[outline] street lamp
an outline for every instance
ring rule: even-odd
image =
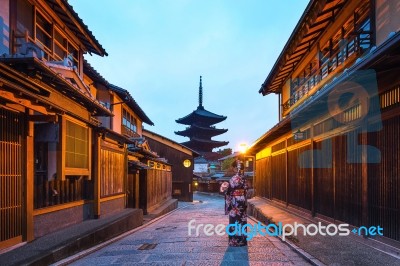
[[[191,161],[188,159],[187,159],[183,161],[183,165],[187,168],[191,166]]]
[[[246,143],[240,143],[239,146],[239,151],[241,154],[245,154],[248,148],[248,144]]]

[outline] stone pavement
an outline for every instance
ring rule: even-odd
[[[143,211],[140,209],[132,209],[128,208],[102,217],[98,219],[87,220],[81,223],[73,225],[50,234],[40,237],[29,243],[23,243],[17,247],[13,247],[10,251],[4,250],[0,253],[0,266],[7,265],[48,265],[77,253],[91,248],[133,229],[138,227],[159,216],[176,208],[178,204],[177,199],[171,199],[166,201],[148,214],[143,216]]]
[[[206,223],[228,225],[228,217],[223,214],[224,202],[221,197],[207,195],[195,194],[195,202],[180,204],[180,208],[168,215],[147,224],[135,232],[76,261],[64,260],[58,264],[87,265],[310,265],[306,261],[278,238],[266,236],[257,236],[250,240],[247,247],[228,247],[228,235],[219,236],[217,235],[207,236],[202,232],[196,237],[193,229],[193,236],[188,236],[188,224],[190,220],[195,219],[195,224]],[[250,218],[248,223],[255,223]],[[81,254],[77,257],[85,255]]]
[[[359,236],[352,233],[348,236],[323,236],[318,234],[314,236],[304,236],[302,232],[295,237],[288,240],[288,242],[295,245],[317,260],[327,265],[400,265],[400,250],[396,247],[383,244],[373,239]],[[304,215],[301,216],[282,208],[263,198],[256,197],[247,201],[249,204],[248,213],[266,224],[272,223],[293,224],[296,222],[306,225],[313,223],[323,222]]]

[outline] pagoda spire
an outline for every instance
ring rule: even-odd
[[[203,109],[203,104],[202,106],[203,99],[203,95],[202,80],[202,76],[200,76],[199,92],[199,108],[202,109]]]
[[[225,120],[228,117],[224,116],[218,115],[207,110],[203,106],[203,97],[202,76],[200,76],[199,89],[199,104],[196,110],[185,116],[176,120],[177,123],[190,126],[184,130],[180,131],[176,131],[175,134],[189,138],[190,140],[182,144],[200,153],[204,153],[211,152],[215,148],[227,145],[230,142],[222,141],[218,141],[211,139],[215,136],[220,135],[228,131],[226,129],[219,129],[212,125],[216,124]]]

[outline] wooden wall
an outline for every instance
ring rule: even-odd
[[[307,211],[312,215],[318,216],[332,221],[343,222],[356,226],[375,226],[379,225],[384,228],[384,236],[400,241],[400,169],[400,144],[398,132],[400,132],[400,116],[394,116],[383,121],[383,130],[361,134],[359,127],[350,131],[339,135],[329,136],[323,139],[316,139],[309,144],[294,148],[287,147],[285,151],[257,160],[255,181],[256,195],[289,205]],[[362,163],[358,161],[362,156],[361,150],[354,147],[363,143],[375,147],[380,151],[381,163]],[[376,150],[368,150],[367,158],[377,157]],[[325,161],[330,157],[332,165],[318,165],[318,162]],[[306,161],[313,162],[314,168],[312,164],[304,163]],[[310,153],[313,145],[314,151]]]
[[[193,156],[189,155],[182,151],[173,148],[169,146],[158,141],[154,140],[147,136],[145,136],[152,150],[156,152],[159,156],[167,159],[168,163],[172,165],[172,187],[173,197],[185,201],[193,201],[193,191],[191,187],[192,183],[194,162],[193,161]],[[192,163],[190,167],[185,167],[182,162],[188,158]]]
[[[124,189],[125,175],[125,154],[120,151],[116,151],[102,148],[100,152],[100,171],[101,189],[100,193],[101,197],[109,196],[121,193],[124,193]]]
[[[140,189],[139,207],[143,210],[144,214],[146,214],[153,209],[157,207],[167,200],[171,199],[172,189],[172,172],[164,170],[154,169],[148,169],[146,170],[140,170],[139,179],[139,191]]]

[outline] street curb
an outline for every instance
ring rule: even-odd
[[[66,237],[61,237],[54,241],[54,243],[49,245],[38,244],[32,247],[32,253],[26,250],[21,250],[15,249],[9,252],[13,252],[17,254],[3,254],[0,264],[13,265],[48,265],[76,253],[91,247],[125,232],[142,224],[143,218],[143,212],[139,209],[134,209],[125,212],[121,215],[117,215],[113,218],[105,223],[99,225],[93,224],[88,230],[84,230],[82,234],[65,234]],[[25,248],[29,247],[29,243],[24,246]],[[42,241],[39,237],[37,241]]]
[[[205,195],[219,197],[223,197],[225,196],[218,193],[207,192],[195,191],[196,194],[200,194]]]
[[[289,240],[284,240],[279,236],[274,236],[279,239],[285,244],[291,248],[292,250],[298,254],[308,262],[315,266],[322,266],[326,265],[319,260],[296,245],[291,241]],[[249,202],[249,207],[248,212],[249,214],[249,209],[251,214],[250,216],[248,217],[254,221],[260,222],[264,225],[270,224],[271,218],[266,216],[261,212],[259,208],[255,207],[256,206],[250,203]],[[259,220],[256,218],[263,218],[264,221]],[[270,232],[273,233],[273,229],[270,229]],[[278,226],[276,223],[272,222],[274,224]]]
[[[186,205],[186,206],[179,207],[163,215],[153,219],[144,224],[129,231],[123,233],[117,236],[102,243],[85,250],[81,252],[75,254],[69,257],[63,259],[52,264],[50,265],[59,266],[63,266],[68,265],[74,262],[95,252],[100,249],[117,241],[129,235],[150,225],[155,222],[163,219],[175,212],[181,209],[188,207],[190,205]]]

